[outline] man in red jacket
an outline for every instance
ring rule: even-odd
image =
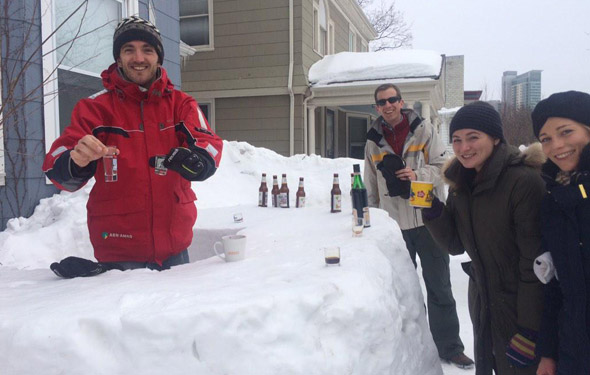
[[[195,194],[191,188],[191,181],[202,181],[213,175],[219,165],[222,152],[222,140],[213,133],[194,99],[181,91],[175,90],[162,65],[164,52],[160,33],[152,23],[135,16],[121,20],[113,36],[113,54],[116,62],[101,74],[105,90],[89,98],[80,100],[74,108],[70,124],[53,144],[44,161],[43,170],[59,189],[74,191],[85,185],[92,176],[96,181],[90,193],[87,205],[90,238],[98,263],[71,257],[50,266],[55,273],[63,277],[91,276],[112,268],[127,269],[146,267],[159,270],[188,262],[187,248],[192,240],[192,229],[196,219]],[[116,165],[116,178],[108,178],[105,174],[105,162]]]

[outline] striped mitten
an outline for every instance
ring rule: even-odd
[[[523,368],[532,365],[535,361],[535,343],[537,335],[535,331],[519,327],[518,332],[511,339],[506,348],[506,355],[510,363],[519,368]]]

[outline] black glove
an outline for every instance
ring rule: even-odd
[[[434,196],[431,207],[429,208],[423,208],[422,211],[422,215],[423,219],[428,220],[433,220],[439,217],[442,213],[444,208],[444,204],[437,198],[439,197]]]
[[[410,187],[411,181],[407,180],[400,180],[395,174],[395,172],[406,167],[405,161],[397,155],[393,154],[388,154],[384,156],[382,161],[377,164],[377,169],[380,170],[385,179],[388,190],[388,195],[392,197],[399,196],[404,199],[409,199],[410,193]]]
[[[77,257],[70,256],[57,263],[55,262],[50,265],[50,269],[58,276],[64,278],[86,277],[93,276],[103,273],[110,269],[110,268],[101,263],[94,262],[90,260]]]
[[[180,174],[184,178],[190,181],[196,181],[200,179],[202,173],[206,168],[205,163],[200,155],[184,147],[178,147],[170,150],[163,163],[164,167],[172,170]],[[151,166],[155,166],[155,157],[151,157],[149,162]]]

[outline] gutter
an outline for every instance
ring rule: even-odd
[[[294,156],[294,142],[295,144],[294,135],[294,116],[295,104],[293,88],[293,81],[294,59],[294,34],[293,5],[293,0],[289,0],[289,64],[288,83],[287,88],[289,95],[290,102],[289,115],[289,150],[290,156]]]

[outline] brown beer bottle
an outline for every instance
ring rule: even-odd
[[[331,190],[331,211],[329,212],[334,213],[341,212],[341,203],[342,201],[341,190],[339,186],[339,178],[337,173],[334,174],[333,182],[333,186]]]
[[[304,189],[304,178],[300,177],[299,181],[299,185],[298,189],[296,193],[296,208],[300,208],[305,206],[305,197],[306,195]]]
[[[278,207],[278,199],[279,193],[278,180],[277,175],[273,175],[273,187],[271,191],[272,201],[272,207]]]
[[[267,207],[268,193],[268,189],[266,179],[266,173],[262,173],[262,179],[261,184],[259,188],[259,192],[258,205],[260,207]]]
[[[284,208],[289,208],[289,190],[287,184],[287,179],[286,174],[282,174],[282,182],[280,190],[279,188],[278,203],[279,207]]]

